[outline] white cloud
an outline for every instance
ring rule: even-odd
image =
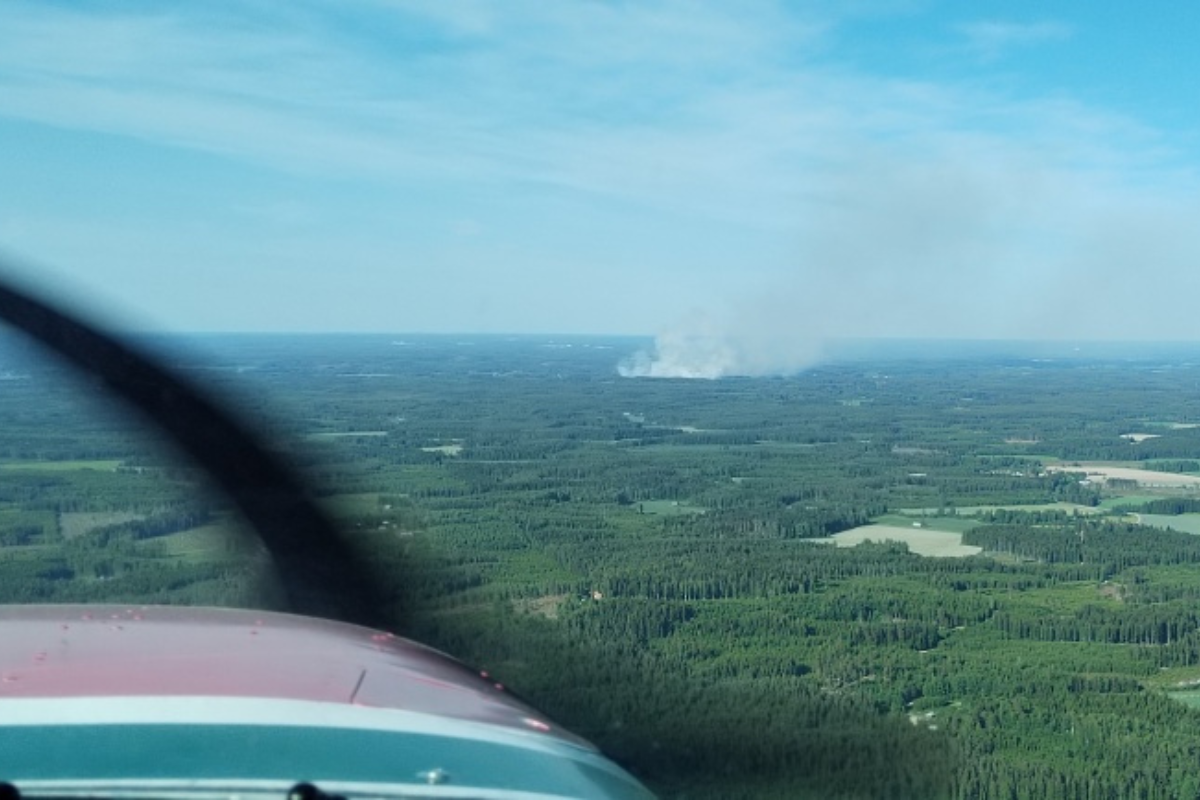
[[[440,231],[478,246],[460,252],[465,260],[495,259],[514,272],[524,264],[579,264],[586,275],[632,275],[638,262],[667,313],[708,296],[708,308],[683,322],[663,321],[664,348],[700,354],[698,372],[791,369],[815,356],[825,338],[853,333],[1005,335],[1067,331],[1048,322],[1095,274],[1118,274],[1135,254],[1165,282],[1200,255],[1187,227],[1197,183],[1168,139],[1144,125],[1063,97],[1011,96],[967,80],[951,82],[881,74],[827,58],[837,20],[803,18],[774,3],[701,3],[385,2],[336,6],[289,4],[269,20],[239,6],[171,6],[169,11],[91,13],[29,2],[0,10],[0,116],[219,154],[239,162],[408,197],[435,187],[463,205],[448,212]],[[956,29],[978,58],[997,58],[1014,47],[1066,40],[1071,28],[1054,22],[1023,24],[989,21]],[[334,253],[347,242],[318,222],[330,213],[309,197],[304,205],[236,200],[244,214],[305,227],[301,251]],[[395,236],[362,237],[359,229],[352,250],[364,264],[394,263]],[[1125,297],[1091,283],[1075,321],[1095,318]],[[453,252],[403,251],[408,260],[442,263],[446,273],[472,280]],[[747,287],[741,299],[728,299],[737,280]],[[497,293],[496,308],[514,305]],[[380,219],[402,213],[384,206]]]
[[[968,49],[977,57],[986,61],[994,60],[1003,56],[1013,49],[1068,39],[1072,34],[1071,27],[1058,22],[1044,21],[1029,23],[1019,23],[991,20],[960,24],[955,29],[964,38]]]

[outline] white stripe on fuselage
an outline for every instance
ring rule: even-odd
[[[148,800],[185,800],[228,800],[232,797],[248,800],[275,800],[286,795],[295,783],[275,780],[190,780],[186,781],[152,779],[146,780],[39,780],[20,781],[20,790],[31,797],[44,796],[90,798],[115,796]],[[320,788],[327,793],[349,797],[386,798],[443,798],[452,800],[578,800],[568,796],[509,789],[365,782],[330,781],[322,783]]]
[[[567,741],[536,732],[413,711],[313,701],[263,698],[178,696],[124,697],[0,698],[0,727],[29,726],[93,726],[139,724],[220,725],[247,725],[366,730],[459,738],[560,753],[563,745],[582,752],[593,752]]]

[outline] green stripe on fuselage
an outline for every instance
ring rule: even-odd
[[[598,756],[567,745],[535,749],[501,743],[414,733],[286,726],[137,724],[3,727],[0,720],[0,779],[20,784],[22,780],[226,779],[415,784],[430,770],[443,770],[450,786],[514,790],[587,798],[637,797],[642,795],[628,776]]]

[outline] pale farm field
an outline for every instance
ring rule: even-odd
[[[897,541],[906,543],[911,551],[924,556],[943,557],[963,557],[977,554],[983,551],[981,547],[962,544],[962,534],[957,532],[938,531],[922,527],[906,527],[891,525],[868,525],[841,532],[829,538],[839,547],[852,547],[869,540],[874,542]]]
[[[1189,488],[1200,487],[1200,476],[1123,467],[1081,463],[1077,466],[1061,464],[1045,466],[1046,470],[1052,472],[1076,472],[1085,473],[1090,481],[1105,482],[1110,479],[1135,480],[1139,485],[1149,487]]]

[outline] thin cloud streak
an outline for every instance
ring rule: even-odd
[[[1120,274],[1120,258],[1137,253],[1160,277],[1199,254],[1187,226],[1200,185],[1169,138],[1142,124],[1062,96],[1016,96],[967,78],[938,81],[873,72],[825,57],[839,19],[785,13],[784,5],[541,3],[421,3],[378,0],[331,13],[328,6],[293,4],[270,20],[232,6],[187,6],[149,13],[96,14],[28,3],[7,9],[0,30],[0,116],[211,154],[258,169],[378,192],[385,202],[377,211],[362,200],[364,222],[350,232],[321,229],[319,219],[334,215],[310,196],[277,218],[289,239],[252,246],[268,271],[293,262],[304,280],[339,251],[379,284],[402,274],[396,264],[435,264],[461,281],[488,286],[488,274],[552,272],[621,285],[640,296],[612,312],[624,331],[654,325],[665,332],[663,351],[697,354],[696,373],[791,371],[819,355],[824,339],[843,335],[1070,334],[1053,310],[1074,306],[1077,331],[1095,308],[1116,308],[1124,295],[1093,284],[1086,308],[1070,299],[1091,273]],[[1027,24],[983,21],[956,28],[976,57],[1070,40],[1072,28],[1052,21]],[[435,191],[447,196],[446,237],[479,240],[455,250],[422,229],[435,251],[405,244],[386,224]],[[514,277],[478,302],[499,309],[515,305],[505,288],[569,282]],[[271,199],[234,197],[228,204],[241,217],[260,220]],[[207,252],[228,259],[216,245],[179,240],[159,247],[165,253]],[[367,36],[350,32],[362,8],[382,12]],[[1165,330],[1167,317],[1147,320],[1148,329]],[[121,253],[137,249],[113,233]]]
[[[283,169],[330,174],[349,171],[378,180],[522,181],[636,199],[646,196],[665,206],[691,194],[695,183],[737,180],[746,165],[735,158],[750,130],[725,117],[713,118],[706,106],[709,87],[758,80],[739,63],[742,52],[762,51],[776,32],[679,7],[623,15],[596,5],[587,21],[559,11],[529,33],[510,20],[485,41],[468,43],[453,57],[414,58],[403,65],[346,54],[334,42],[302,40],[297,33],[208,29],[193,31],[186,18],[128,17],[118,23],[72,12],[53,12],[48,19],[32,14],[3,27],[0,61],[27,65],[0,76],[5,98],[3,115],[62,127],[87,129],[242,158]],[[500,44],[513,35],[516,45]]]
[[[419,58],[401,68],[343,52],[331,42],[305,40],[300,32],[189,29],[187,18],[131,17],[118,24],[79,13],[5,26],[0,59],[41,65],[3,76],[6,115],[64,127],[83,127],[274,164],[278,168],[333,173],[344,169],[384,179],[519,180],[617,196],[671,208],[724,186],[705,212],[742,208],[752,194],[769,207],[789,192],[807,192],[805,166],[820,170],[848,140],[927,135],[989,108],[953,88],[844,75],[814,67],[789,68],[740,58],[743,52],[781,47],[776,17],[728,16],[673,3],[624,15],[599,4],[580,14],[523,12],[542,22],[509,46],[497,40],[521,29],[523,11],[487,19],[486,5],[448,12],[439,4],[418,9],[443,25],[448,18],[461,30],[491,33],[456,57],[424,66]],[[1045,27],[979,23],[995,39],[1017,39]],[[448,81],[421,85],[431,71]],[[58,39],[38,34],[54,27]],[[638,67],[624,75],[622,63]]]
[[[967,49],[982,61],[993,61],[1015,49],[1068,39],[1072,34],[1071,28],[1063,23],[1044,21],[1029,23],[1019,23],[991,20],[959,24],[955,30],[965,38]]]

